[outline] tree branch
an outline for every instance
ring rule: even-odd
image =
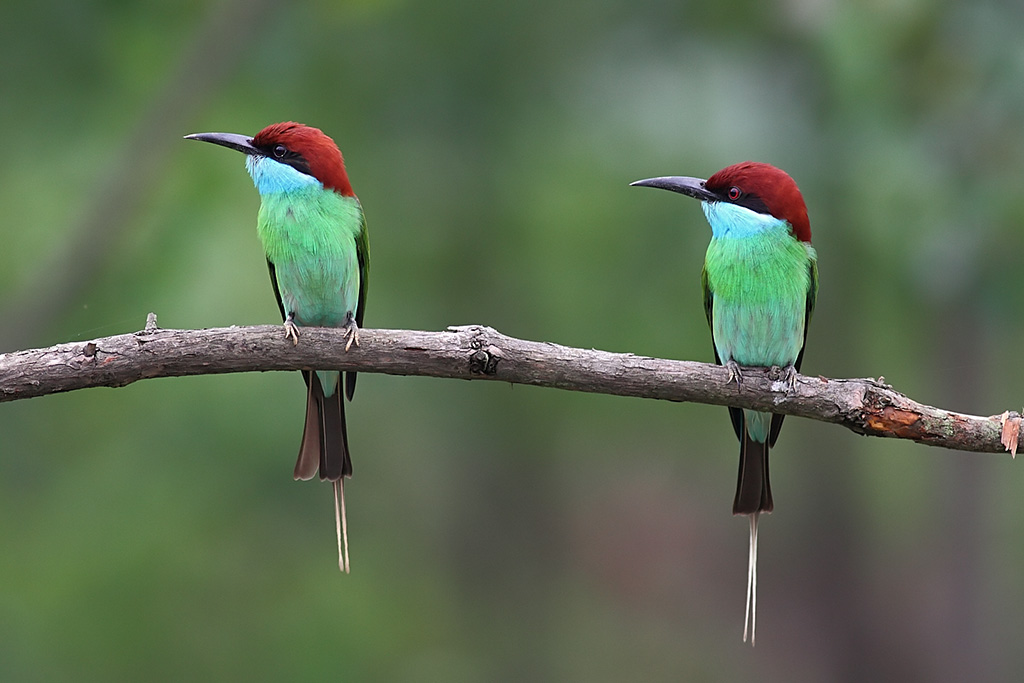
[[[798,376],[795,387],[788,391],[777,370],[754,368],[744,369],[742,387],[728,381],[728,370],[718,365],[581,349],[508,337],[484,326],[453,327],[443,332],[399,330],[360,330],[360,346],[347,351],[339,329],[303,328],[298,346],[287,341],[280,326],[233,327],[198,330],[158,330],[152,313],[144,331],[0,355],[0,402],[98,386],[119,387],[147,378],[254,371],[270,371],[318,368],[476,380],[485,379],[595,393],[732,406],[782,413],[842,425],[859,434],[907,439],[934,446],[976,452],[1014,452],[1023,427],[1020,412],[984,417],[961,414],[917,403],[878,380]]]

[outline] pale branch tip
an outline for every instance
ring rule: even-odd
[[[147,378],[257,371],[280,371],[318,368],[473,380],[484,379],[593,393],[730,406],[775,412],[839,424],[859,434],[906,439],[933,446],[975,452],[1014,452],[1024,426],[1020,413],[1013,411],[986,417],[967,415],[921,404],[900,393],[880,379],[834,379],[797,375],[791,389],[785,371],[778,368],[742,368],[742,385],[729,381],[729,369],[718,365],[577,348],[512,338],[486,326],[470,325],[435,331],[359,329],[359,344],[346,349],[345,328],[303,328],[300,344],[294,346],[281,325],[183,330],[159,329],[152,313],[140,332],[0,354],[0,402],[94,387],[119,387]]]

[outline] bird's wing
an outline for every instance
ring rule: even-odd
[[[283,320],[286,318],[283,301],[281,297],[277,278],[275,265],[267,258],[267,263],[275,297]],[[301,373],[306,384],[309,388],[312,373],[308,371],[302,371]]]
[[[714,343],[713,332],[713,313],[714,295],[709,283],[708,275],[706,267],[702,270],[702,285],[704,308],[709,327],[712,332],[712,345],[716,363],[722,365],[717,349]],[[729,407],[730,418],[737,437],[742,443],[743,435],[743,414],[742,409]]]
[[[815,306],[818,287],[818,273],[816,259],[811,259],[809,266],[810,285],[807,293],[805,313],[804,332],[804,342],[801,346],[801,348],[794,366],[798,372],[802,363],[803,355],[806,344],[806,339],[810,321]]]
[[[363,216],[361,228],[356,240],[356,245],[359,273],[359,289],[357,302],[356,321],[359,326],[362,327],[368,282],[369,256],[368,235],[366,225],[365,216]]]
[[[361,228],[356,238],[356,247],[359,272],[359,287],[355,317],[357,326],[361,328],[363,324],[366,296],[368,285],[369,256],[368,235],[366,225],[365,214],[361,216],[362,221]],[[349,400],[353,398],[356,384],[357,372],[345,372],[346,395]]]
[[[268,258],[267,263],[275,297],[277,303],[282,317],[282,322],[287,317],[284,309],[283,301],[281,297],[277,278],[275,265]]]
[[[702,271],[702,283],[703,301],[706,317],[709,327],[713,330],[713,306],[714,296],[709,283],[707,268],[705,266]],[[720,360],[716,348],[715,353],[716,360],[720,365]]]

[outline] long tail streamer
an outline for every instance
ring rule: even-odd
[[[755,512],[749,515],[750,523],[750,533],[748,563],[748,580],[746,600],[743,642],[746,642],[749,633],[751,646],[755,644],[756,619],[757,565],[757,528],[759,512]]]
[[[343,483],[343,477],[333,482],[337,539],[338,543],[339,563],[339,569],[346,573],[350,572],[347,532],[347,522],[345,509]]]

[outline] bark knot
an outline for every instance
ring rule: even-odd
[[[490,345],[485,348],[479,348],[470,355],[469,360],[469,369],[472,374],[494,375],[497,374],[497,367],[503,356],[501,351],[497,346]]]

